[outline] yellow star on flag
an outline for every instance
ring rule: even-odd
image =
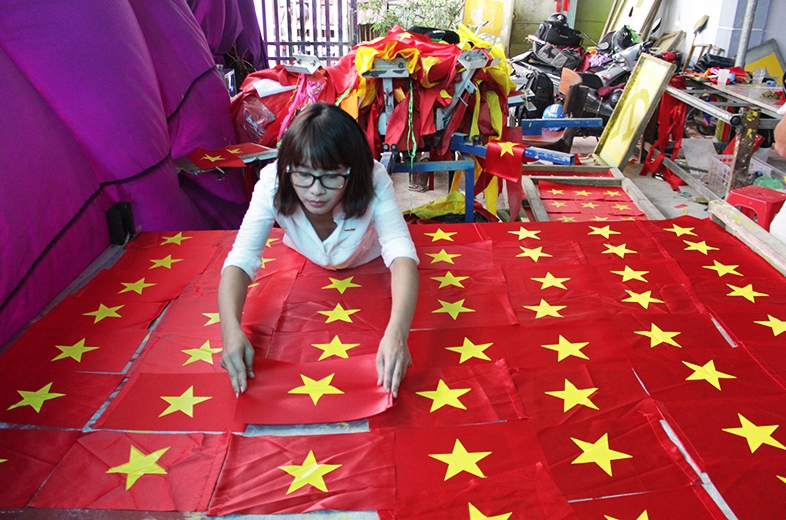
[[[714,360],[710,360],[703,365],[696,365],[683,360],[683,364],[695,371],[685,379],[689,381],[694,380],[705,380],[717,389],[721,391],[720,379],[736,379],[735,376],[718,371],[715,367]]]
[[[561,201],[551,201],[550,203],[555,207],[563,207],[567,206],[567,202]]]
[[[542,230],[531,230],[525,229],[522,225],[518,230],[514,231],[508,231],[509,235],[510,234],[516,235],[519,240],[522,240],[526,238],[530,238],[538,240],[541,239],[537,236]]]
[[[452,452],[443,454],[429,454],[429,456],[444,463],[448,464],[444,480],[446,481],[463,471],[482,478],[487,478],[477,464],[477,463],[493,452],[468,452],[459,439],[456,439]]]
[[[452,389],[440,378],[436,390],[432,391],[426,391],[416,392],[416,394],[432,400],[432,404],[430,410],[430,414],[444,406],[449,406],[464,410],[468,408],[458,399],[463,395],[469,392],[472,388],[458,388]]]
[[[202,315],[208,318],[208,320],[204,325],[205,327],[211,325],[218,323],[220,323],[220,314],[216,312],[217,313],[202,313]]]
[[[650,272],[648,271],[637,271],[633,269],[626,265],[623,271],[610,271],[611,273],[619,275],[622,277],[622,282],[626,282],[634,279],[646,282],[648,281],[643,277]]]
[[[114,307],[108,307],[102,304],[99,304],[99,308],[98,310],[82,314],[85,316],[94,316],[94,324],[99,322],[106,318],[121,318],[121,316],[116,312],[121,309],[125,305],[121,305]]]
[[[778,475],[777,474],[777,478],[781,480],[782,482],[786,483],[786,477]]]
[[[235,155],[243,153],[241,152],[243,151],[239,148],[236,148],[232,149],[227,149],[226,151],[229,153],[235,154]]]
[[[361,344],[356,344],[342,343],[339,336],[335,335],[329,343],[325,344],[312,344],[313,347],[320,349],[323,351],[318,360],[320,361],[329,357],[334,356],[346,359],[349,357],[347,351],[360,345]]]
[[[337,321],[352,323],[351,315],[360,311],[360,309],[344,309],[339,302],[337,303],[334,309],[329,311],[316,311],[320,314],[327,316],[326,324],[331,323]]]
[[[445,232],[439,227],[436,232],[431,233],[427,232],[424,235],[432,237],[432,242],[435,242],[439,240],[445,240],[453,242],[453,235],[457,234],[457,232]]]
[[[453,258],[461,256],[461,254],[451,254],[447,253],[443,248],[439,253],[434,254],[430,253],[426,253],[426,255],[432,257],[431,265],[432,264],[440,262],[444,262],[454,264]]]
[[[612,197],[621,195],[621,192],[620,192],[616,190],[608,190],[603,193],[605,194]]]
[[[329,394],[333,395],[344,394],[344,392],[331,385],[332,380],[335,374],[331,374],[320,380],[315,380],[301,374],[301,378],[304,385],[288,391],[289,394],[306,394],[310,396],[315,406],[317,405],[321,397]]]
[[[769,327],[772,329],[774,336],[777,336],[786,331],[786,321],[781,320],[772,316],[768,314],[768,321],[754,321],[754,323]]]
[[[535,318],[538,319],[547,316],[557,317],[561,318],[562,317],[558,312],[566,307],[566,306],[551,305],[542,298],[540,302],[537,306],[522,306],[525,308],[536,312]]]
[[[740,265],[726,265],[721,263],[716,260],[713,260],[714,264],[713,266],[701,266],[704,268],[717,271],[719,278],[727,274],[732,274],[738,276],[743,276],[742,274],[736,271],[736,269]]]
[[[609,219],[609,217],[604,217],[596,215],[596,216],[593,217],[593,221],[608,221]]]
[[[707,256],[709,250],[719,250],[718,248],[711,246],[707,245],[705,241],[697,242],[693,242],[686,240],[682,241],[689,246],[684,249],[687,251],[698,251]]]
[[[164,267],[171,270],[173,264],[181,261],[184,259],[173,259],[171,254],[161,259],[149,259],[154,264],[148,269],[154,269],[160,267]]]
[[[612,472],[611,461],[632,458],[632,456],[628,454],[610,449],[608,441],[608,434],[606,433],[593,443],[592,443],[573,438],[570,439],[584,452],[580,456],[573,460],[571,464],[596,463],[605,472],[612,477]]]
[[[51,382],[36,391],[29,391],[17,390],[17,392],[23,399],[7,408],[9,410],[24,406],[30,406],[39,414],[44,402],[53,399],[64,396],[67,394],[55,393],[50,393],[50,390],[53,383]]]
[[[550,254],[542,252],[542,246],[535,248],[528,248],[521,246],[519,246],[522,251],[523,252],[515,256],[518,257],[526,257],[531,258],[534,262],[538,262],[541,257],[553,257]]]
[[[580,196],[588,196],[591,194],[586,190],[579,190],[575,192],[575,195]]]
[[[263,270],[264,269],[266,268],[266,264],[268,263],[276,260],[276,258],[261,258],[262,265],[260,266]]]
[[[586,202],[588,203],[582,203],[582,207],[587,208],[593,209],[598,206],[596,203],[590,202]]]
[[[628,292],[629,297],[622,300],[622,302],[629,302],[636,303],[640,304],[643,308],[648,309],[650,303],[665,303],[661,300],[656,298],[651,297],[651,291],[645,291],[641,293],[636,293],[630,290],[626,290],[627,294]]]
[[[448,286],[455,286],[460,288],[464,288],[462,281],[469,278],[468,276],[457,276],[453,275],[450,271],[447,271],[445,275],[440,277],[432,277],[430,278],[441,283],[438,288],[442,288]]]
[[[576,222],[575,217],[571,216],[564,215],[558,218],[562,221],[565,222]]]
[[[626,254],[635,254],[638,252],[634,250],[627,249],[625,243],[620,245],[614,246],[610,244],[603,244],[608,249],[600,254],[614,254],[620,257],[620,258],[624,258]]]
[[[497,143],[500,147],[500,157],[505,156],[503,155],[509,154],[515,156],[513,149],[516,143],[504,141],[497,141]]]
[[[554,344],[545,344],[540,347],[552,350],[558,352],[558,362],[563,360],[570,356],[574,356],[586,360],[590,359],[580,350],[589,344],[589,342],[579,342],[573,343],[569,341],[561,335],[559,335],[558,343]]]
[[[563,400],[563,411],[566,412],[576,406],[581,405],[597,410],[599,408],[590,400],[590,396],[599,389],[595,388],[579,389],[571,382],[567,378],[564,381],[564,389],[559,391],[547,391],[546,394]]]
[[[684,235],[697,236],[693,231],[694,227],[683,227],[673,224],[671,228],[664,228],[664,230],[675,233],[678,238]]]
[[[332,282],[328,285],[321,288],[323,289],[337,289],[342,295],[349,288],[358,288],[363,287],[359,284],[353,283],[354,275],[344,279],[338,279],[330,277],[328,279]]]
[[[159,245],[173,244],[182,245],[182,241],[185,240],[192,239],[192,236],[183,236],[182,232],[178,232],[178,233],[172,236],[168,237],[161,237],[165,240]]]
[[[726,284],[733,291],[726,296],[739,296],[743,297],[751,302],[755,303],[755,297],[766,297],[770,295],[764,293],[760,293],[753,290],[752,284],[748,284],[747,286],[743,287],[738,287],[731,284]]]
[[[319,464],[316,459],[312,449],[310,450],[304,461],[301,465],[291,465],[279,466],[279,468],[294,477],[293,481],[290,485],[285,495],[287,495],[301,488],[309,485],[326,493],[328,489],[324,481],[324,476],[329,473],[341,467],[341,464]]]
[[[649,520],[647,510],[645,510],[634,520]],[[615,518],[607,515],[603,515],[606,520],[619,520]]]
[[[205,154],[202,158],[202,160],[207,160],[213,163],[222,160],[226,160],[220,155],[216,156],[212,156],[208,154]]]
[[[141,295],[144,289],[157,285],[158,284],[152,283],[145,283],[145,279],[144,277],[139,280],[135,282],[131,283],[121,282],[125,289],[120,290],[117,294],[122,294],[128,292],[135,292]]]
[[[488,361],[491,359],[485,354],[485,350],[494,343],[474,344],[472,341],[465,337],[461,346],[446,347],[446,349],[461,354],[459,362],[460,364],[472,358],[476,358]]]
[[[682,332],[669,332],[661,330],[656,324],[652,323],[650,331],[634,331],[635,334],[645,336],[650,338],[650,346],[652,348],[663,343],[682,348],[673,338]]]
[[[463,306],[465,299],[462,299],[452,303],[441,300],[438,300],[441,306],[441,308],[432,311],[432,313],[448,313],[452,318],[452,319],[456,320],[459,314],[466,312],[475,312],[474,309],[467,308]]]
[[[280,240],[280,238],[276,238],[273,237],[269,238],[268,238],[266,242],[266,246],[267,248],[271,248],[273,243]]]
[[[609,225],[602,227],[596,227],[591,225],[589,226],[592,231],[589,232],[588,235],[598,235],[602,236],[608,240],[612,234],[622,234],[617,231],[611,230]]]
[[[764,444],[786,451],[786,446],[772,437],[772,434],[780,425],[767,425],[757,426],[741,414],[737,413],[741,426],[733,428],[722,428],[723,431],[745,438],[752,453]]]
[[[552,188],[553,189],[548,190],[550,193],[554,195],[559,194],[563,194],[565,190]]]
[[[125,490],[129,490],[140,477],[149,474],[167,474],[165,469],[158,465],[158,461],[170,447],[163,448],[147,455],[142,452],[132,445],[130,449],[129,461],[123,464],[108,469],[106,473],[123,473],[127,474]]]
[[[213,355],[222,351],[222,348],[211,348],[209,339],[198,348],[181,350],[180,351],[190,356],[182,365],[185,366],[198,361],[202,361],[212,365],[214,364],[213,359]]]
[[[85,346],[86,338],[83,338],[72,346],[62,346],[56,345],[55,347],[62,352],[55,357],[50,361],[55,361],[68,358],[71,358],[78,362],[81,362],[82,356],[85,353],[100,348],[96,346]]]
[[[184,393],[179,396],[159,396],[170,405],[158,416],[162,417],[178,411],[182,412],[189,417],[193,418],[193,407],[195,405],[208,400],[212,398],[212,396],[194,396],[194,389],[192,385]]]
[[[491,516],[487,516],[479,510],[472,504],[468,502],[469,512],[469,520],[508,520],[512,514],[512,512],[504,513],[499,515]]]
[[[541,278],[530,278],[534,281],[541,282],[541,290],[551,287],[557,287],[562,289],[567,290],[563,282],[570,280],[570,278],[559,278],[555,277],[548,271],[545,276]]]
[[[8,459],[0,459],[0,464],[8,461]]]

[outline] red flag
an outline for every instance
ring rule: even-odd
[[[276,332],[270,340],[270,344],[265,357],[273,360],[291,363],[311,363],[326,360],[335,360],[367,355],[375,355],[384,332],[380,330],[369,331],[357,330],[349,330],[344,332],[339,331],[335,332],[320,331],[306,332]]]
[[[100,271],[83,287],[75,293],[76,297],[85,299],[100,300],[105,297],[110,296],[120,301],[133,302],[167,302],[179,296],[183,291],[190,280],[173,280],[170,273],[159,269],[146,272],[141,272],[137,269],[127,267],[112,268]]]
[[[670,349],[646,352],[640,350],[629,356],[637,375],[652,396],[660,402],[669,403],[679,401],[705,401],[710,402],[720,399],[757,396],[786,396],[784,386],[763,370],[760,364],[750,356],[746,350],[741,348],[731,348],[725,341],[721,343],[705,343],[706,348],[688,349]]]
[[[416,427],[486,423],[524,418],[524,410],[513,383],[507,363],[501,360],[492,365],[469,365],[421,370],[409,370],[399,390],[396,406],[369,419],[369,427],[373,429],[396,427]]]
[[[581,519],[591,520],[598,519],[629,519],[686,518],[698,520],[722,520],[727,518],[713,501],[706,491],[700,486],[685,486],[678,488],[660,491],[655,491],[639,494],[572,502],[571,505]]]
[[[521,168],[525,146],[511,142],[503,141],[495,141],[493,140],[488,142],[486,154],[484,171],[507,180],[518,183],[521,177]]]
[[[219,231],[201,230],[203,231],[173,232],[175,231],[163,232],[140,232],[124,246],[126,250],[137,249],[159,249],[167,251],[209,249],[214,247],[220,243],[227,234],[235,235],[236,231]]]
[[[169,333],[187,334],[213,341],[220,341],[221,337],[220,326],[220,317],[218,311],[217,297],[213,294],[200,296],[179,298],[171,302],[155,330],[158,334]]]
[[[617,411],[624,412],[648,395],[637,379],[632,367],[627,362],[605,361],[593,361],[583,365],[574,364],[566,366],[562,363],[547,369],[513,371],[513,378],[528,415],[536,431],[589,420],[602,416],[607,417]]]
[[[409,227],[413,242],[418,246],[451,246],[459,244],[468,244],[482,242],[484,239],[480,234],[476,226],[463,224],[417,224]]]
[[[368,510],[391,508],[395,499],[395,469],[393,463],[393,434],[386,432],[370,432],[347,435],[319,435],[276,437],[252,437],[232,436],[228,453],[209,510],[209,515],[224,515],[232,513],[255,514],[298,513],[325,509],[348,510]]]
[[[293,285],[291,291],[286,298],[286,302],[334,301],[340,298],[355,299],[379,298],[380,295],[390,295],[390,272],[375,274],[350,274],[347,270],[335,271],[324,270],[320,275],[298,276]]]
[[[116,388],[123,378],[123,375],[105,374],[92,374],[62,371],[34,371],[20,370],[13,367],[4,370],[0,377],[3,383],[0,389],[0,422],[69,428],[82,428]]]
[[[158,280],[162,284],[184,288],[197,275],[203,272],[210,263],[217,250],[213,247],[199,247],[198,243],[188,246],[186,241],[182,245],[172,244],[141,249],[128,249],[110,269],[120,271],[135,281],[144,277]]]
[[[293,332],[307,332],[320,331],[339,332],[349,330],[384,330],[389,320],[391,301],[389,297],[373,299],[369,298],[360,299],[343,297],[339,296],[330,301],[301,302],[285,303],[281,312],[281,316],[276,327],[276,331]]]
[[[490,268],[493,264],[491,240],[473,243],[461,244],[441,244],[437,242],[433,244],[417,246],[420,263],[418,267],[422,271],[451,269],[484,270]]]
[[[165,302],[129,302],[125,299],[116,295],[109,295],[103,298],[85,299],[68,296],[35,323],[40,327],[45,328],[67,330],[79,330],[85,333],[104,331],[117,331],[118,329],[145,328],[159,315],[165,306]]]
[[[224,149],[209,150],[198,146],[194,151],[186,156],[199,170],[211,170],[217,168],[223,168],[246,167],[242,159]]]
[[[163,373],[174,374],[197,373],[216,373],[227,374],[220,364],[222,345],[220,340],[193,337],[178,333],[165,333],[161,334],[153,333],[147,343],[144,352],[137,359],[129,372]],[[270,338],[265,336],[250,335],[249,340],[260,356],[267,351]]]
[[[222,149],[218,150],[225,150],[229,153],[236,155],[247,155],[256,154],[262,152],[271,151],[272,149],[255,143],[245,142],[232,145],[228,145]]]
[[[33,495],[46,480],[52,471],[79,435],[78,431],[15,429],[0,429],[0,480],[0,487],[4,490],[0,497],[0,508],[23,508]]]
[[[300,424],[347,421],[363,418],[379,413],[392,405],[392,396],[381,387],[376,385],[377,379],[375,356],[367,355],[335,360],[325,360],[318,363],[292,364],[263,359],[255,359],[255,379],[251,381],[247,391],[240,396],[237,403],[236,420],[251,424]]]
[[[654,402],[648,399],[634,406],[599,414],[581,422],[561,425],[541,431],[538,436],[557,484],[569,500],[578,499],[597,498],[614,495],[668,489],[688,485],[698,478],[684,461],[676,447],[669,441],[666,433],[660,423],[661,416]]]
[[[245,423],[238,423],[233,420],[236,398],[226,373],[156,374],[136,373],[128,381],[96,422],[96,427],[120,430],[163,431],[199,431],[203,432],[244,431]]]
[[[509,421],[497,423],[450,427],[395,429],[395,442],[397,502],[409,512],[432,513],[458,506],[468,512],[467,502],[479,505],[486,501],[498,501],[499,512],[504,514],[520,503],[537,504],[539,499],[533,495],[533,466],[543,462],[544,457],[539,444],[527,421]],[[547,511],[543,513],[535,518],[548,518]]]
[[[725,341],[709,317],[704,314],[685,314],[678,316],[666,314],[650,315],[621,315],[615,320],[621,331],[621,335],[633,343],[633,349],[648,352],[676,349],[680,351],[687,349],[704,348],[708,345],[723,345]]]
[[[397,496],[396,509],[389,511],[378,511],[380,519],[434,520],[462,520],[519,518],[531,520],[578,520],[578,516],[559,490],[549,472],[542,463],[524,465],[508,473],[509,479],[495,479],[487,485],[484,481],[477,488],[468,490],[446,500],[440,492],[436,494],[441,500],[434,502],[425,496]]]
[[[559,241],[549,238],[549,240],[527,239],[517,242],[507,241],[493,244],[493,260],[495,264],[505,265],[517,265],[527,268],[535,265],[568,264],[575,264],[586,263],[580,250],[575,242],[563,240]],[[529,225],[525,227],[519,227],[518,231],[524,236],[532,230]],[[544,238],[549,236],[544,234]]]
[[[494,265],[485,270],[454,269],[447,267],[442,271],[437,270],[423,272],[420,278],[419,298],[425,298],[442,297],[450,295],[498,293],[508,293],[508,288],[505,281],[505,277],[499,266]]]
[[[786,329],[786,305],[760,305],[751,305],[749,309],[745,310],[739,306],[728,305],[724,306],[714,304],[711,309],[713,315],[721,324],[726,333],[738,344],[747,345],[783,345],[783,334]]]
[[[413,361],[413,369],[424,369],[436,367],[448,367],[462,365],[489,365],[498,360],[503,358],[508,349],[515,350],[520,349],[520,338],[516,335],[521,334],[522,330],[519,326],[480,327],[415,330],[411,331],[408,342]]]
[[[32,499],[29,506],[43,508],[152,510],[157,511],[205,511],[226,453],[228,435],[190,434],[186,435],[140,434],[107,431],[83,434],[73,445],[44,486]]]
[[[0,367],[19,369],[46,370],[50,368],[65,371],[98,372],[110,372],[119,373],[124,371],[133,355],[140,347],[148,332],[144,329],[119,329],[115,331],[85,332],[68,328],[62,329],[49,329],[34,324],[0,356]]]
[[[489,294],[455,294],[451,296],[439,296],[419,299],[412,325],[412,329],[427,329],[431,328],[442,329],[454,327],[487,327],[516,324],[517,320],[508,295],[503,293],[493,293]]]

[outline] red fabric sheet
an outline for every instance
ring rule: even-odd
[[[298,513],[323,509],[356,510],[386,509],[392,507],[395,499],[395,469],[393,465],[393,434],[388,432],[282,437],[250,437],[232,436],[226,460],[209,509],[209,515],[223,515],[233,513],[255,514]]]
[[[701,486],[689,486],[661,491],[656,491],[640,494],[572,502],[571,505],[582,520],[606,519],[637,520],[664,518],[689,518],[699,520],[722,520],[727,518],[714,503]]]
[[[202,434],[174,435],[109,432],[84,433],[73,445],[44,486],[32,499],[29,506],[42,508],[89,509],[120,509],[166,511],[205,511],[225,456],[228,439],[226,435],[206,435]]]
[[[146,328],[161,312],[166,304],[162,302],[129,302],[128,298],[116,295],[108,295],[98,299],[85,299],[72,296],[67,297],[36,322],[38,326],[54,329],[63,329],[80,330],[84,333],[98,331],[114,331],[118,329],[139,328]]]

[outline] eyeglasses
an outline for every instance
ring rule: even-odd
[[[307,172],[294,170],[289,172],[291,182],[294,186],[302,188],[309,188],[313,185],[315,181],[319,180],[320,184],[326,189],[335,190],[342,189],[345,185],[351,169],[347,168],[346,174],[340,174],[332,173],[317,175]]]

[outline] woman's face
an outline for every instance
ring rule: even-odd
[[[331,215],[334,209],[343,199],[349,174],[348,169],[344,168],[333,171],[325,171],[311,168],[307,166],[294,166],[289,169],[290,179],[304,210],[311,215],[318,216]]]

